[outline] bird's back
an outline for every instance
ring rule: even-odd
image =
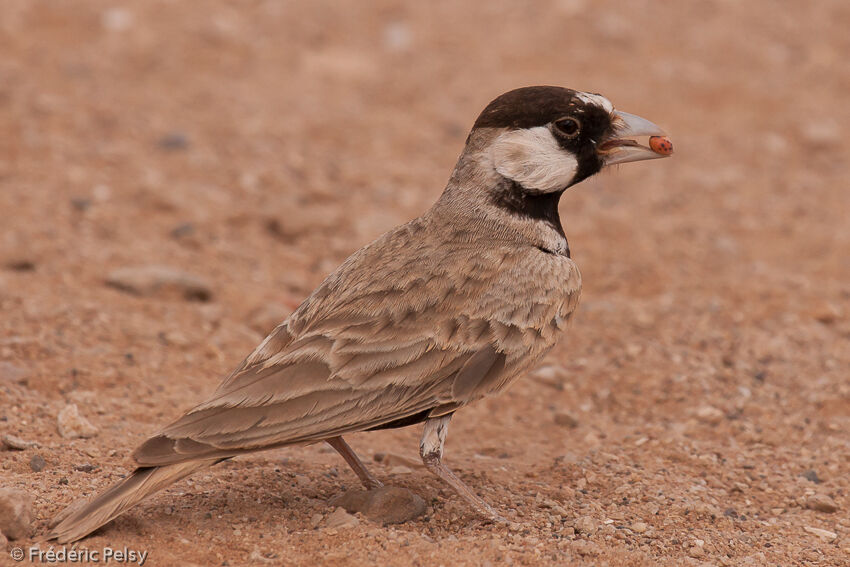
[[[222,457],[267,447],[315,441],[335,435],[385,426],[448,412],[504,388],[552,347],[575,307],[580,289],[580,274],[571,259],[511,240],[482,242],[488,236],[460,229],[441,232],[427,215],[395,229],[354,254],[318,287],[282,326],[278,327],[223,383],[211,397],[142,445],[134,455],[140,465],[161,465],[199,458]]]

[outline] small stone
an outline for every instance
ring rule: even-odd
[[[359,524],[358,518],[349,513],[343,507],[338,507],[328,516],[325,522],[325,528],[335,529],[353,527]]]
[[[36,270],[36,264],[31,260],[23,258],[16,258],[8,260],[4,263],[4,267],[12,271],[25,272],[30,272]]]
[[[574,528],[577,534],[589,535],[596,532],[598,528],[598,522],[589,516],[584,516],[577,519],[574,523]]]
[[[288,318],[292,310],[283,305],[272,303],[267,303],[258,307],[249,313],[247,320],[248,326],[264,336],[268,334]]]
[[[806,500],[805,505],[806,508],[812,510],[825,513],[835,513],[839,508],[835,501],[827,495],[823,494],[816,494],[811,496]]]
[[[28,537],[30,525],[32,521],[32,499],[29,494],[20,490],[10,489],[0,489],[0,531],[10,540],[14,540]]]
[[[38,454],[32,456],[29,464],[32,471],[37,472],[41,472],[45,468],[47,464],[43,457]]]
[[[705,555],[705,551],[703,547],[698,545],[695,545],[689,549],[689,556],[693,558],[701,558]]]
[[[155,297],[165,299],[182,299],[194,301],[209,301],[212,297],[211,287],[204,279],[170,267],[153,265],[122,268],[113,271],[106,277],[106,284],[122,291],[132,294],[145,297]]]
[[[0,443],[10,450],[24,450],[38,446],[38,443],[24,440],[18,437],[7,434],[0,437]]]
[[[352,225],[351,219],[342,209],[333,210],[318,202],[314,204],[299,204],[297,214],[283,214],[265,219],[265,228],[269,235],[282,241],[291,243],[311,234],[325,234],[329,231],[339,235],[347,233],[346,229]]]
[[[13,382],[19,384],[25,384],[29,376],[29,372],[25,369],[17,366],[9,362],[4,361],[0,361],[0,381],[4,381]]]
[[[393,453],[379,453],[374,454],[373,459],[377,462],[379,462],[389,467],[402,466],[408,467],[412,469],[424,467],[422,461],[417,459],[413,459],[405,456]]]
[[[816,471],[811,469],[804,472],[801,476],[812,482],[819,485],[822,481],[819,477]]]
[[[80,414],[76,404],[68,404],[60,412],[57,418],[58,431],[63,438],[69,439],[94,437],[100,431]]]
[[[577,540],[579,541],[572,542],[571,549],[582,556],[591,556],[591,557],[599,555],[602,551],[598,545],[591,541],[583,540]]]
[[[423,499],[405,488],[388,486],[379,488],[370,490],[354,489],[332,499],[329,504],[336,506],[341,506],[351,513],[360,512],[372,522],[384,524],[397,524],[407,522],[425,513],[425,503]]]
[[[696,413],[696,417],[701,421],[708,424],[714,425],[718,424],[723,420],[724,416],[723,412],[717,408],[712,406],[701,406]]]
[[[412,43],[412,33],[409,25],[406,22],[398,21],[390,23],[384,27],[383,34],[383,42],[386,49],[390,51],[397,52],[407,51],[410,47]]]
[[[158,142],[159,147],[165,150],[171,151],[188,149],[190,142],[188,136],[184,133],[174,131],[176,132],[171,132],[162,137]]]
[[[176,226],[170,231],[170,235],[172,238],[179,239],[191,236],[196,232],[193,224],[187,222],[185,223],[181,223]]]
[[[578,427],[579,423],[578,419],[571,414],[567,413],[556,413],[554,417],[554,422],[558,425],[570,428],[572,429]]]
[[[169,331],[162,331],[158,333],[158,338],[164,345],[180,347],[187,347],[193,344],[192,340],[184,334],[177,330],[171,330]]]
[[[804,529],[807,532],[817,536],[824,540],[829,542],[834,541],[837,537],[837,533],[823,529],[818,528],[809,526],[805,526]]]
[[[412,469],[404,465],[399,465],[392,467],[388,472],[392,475],[396,475],[409,474],[413,472]]]
[[[90,199],[85,198],[81,197],[73,197],[70,201],[73,208],[78,211],[83,212],[87,211],[91,207],[92,203]]]
[[[802,127],[800,132],[804,141],[808,147],[812,149],[834,147],[841,141],[841,131],[838,123],[833,120],[828,121],[812,122],[807,121]]]
[[[564,383],[568,376],[568,371],[563,366],[557,365],[545,365],[533,371],[530,375],[531,378],[556,390],[561,391],[564,389]]]
[[[310,524],[315,528],[319,525],[324,518],[324,516],[320,513],[316,513],[311,516]]]
[[[649,528],[648,524],[644,522],[639,521],[634,523],[630,526],[631,530],[636,533],[645,533]]]
[[[114,32],[120,32],[130,28],[133,24],[134,18],[132,13],[123,8],[114,7],[106,10],[101,14],[101,24],[104,29]]]

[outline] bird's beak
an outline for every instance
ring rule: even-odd
[[[613,116],[612,125],[612,133],[597,147],[597,152],[603,160],[603,165],[606,166],[623,163],[667,157],[672,154],[672,145],[661,128],[655,124],[641,117],[621,111],[616,111]],[[657,143],[650,139],[650,146],[644,146],[630,138],[642,136],[657,137],[664,137]]]

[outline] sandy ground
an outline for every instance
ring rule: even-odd
[[[36,515],[31,538],[8,543],[28,548],[61,507],[112,482],[131,468],[130,451],[148,435],[207,394],[259,342],[268,326],[288,312],[352,251],[429,207],[441,191],[474,117],[493,96],[518,85],[555,84],[603,93],[619,107],[665,125],[677,145],[676,159],[623,166],[573,188],[562,198],[561,215],[585,286],[573,327],[539,370],[503,395],[457,413],[448,438],[446,462],[516,524],[512,527],[486,526],[421,467],[372,462],[373,472],[390,484],[409,488],[427,500],[427,515],[403,525],[327,529],[328,499],[358,484],[339,457],[321,445],[269,452],[224,463],[162,492],[78,546],[82,548],[125,547],[149,551],[148,565],[841,565],[850,562],[850,249],[848,169],[850,6],[847,2],[601,1],[439,3],[351,2],[64,2],[8,0],[0,16],[0,431],[39,445],[0,453],[0,485],[32,494]],[[129,295],[103,283],[114,269],[150,265],[181,269],[207,282],[211,299]],[[416,458],[419,427],[351,436],[350,442],[370,464],[376,452]],[[69,440],[58,435],[57,415],[70,402],[99,430],[94,437]]]

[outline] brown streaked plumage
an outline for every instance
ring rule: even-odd
[[[352,255],[334,272],[226,378],[212,396],[147,440],[133,454],[138,467],[133,474],[60,520],[48,537],[64,542],[79,540],[154,492],[202,468],[243,453],[277,447],[325,441],[338,451],[368,488],[380,486],[341,437],[347,433],[426,422],[420,450],[424,464],[484,515],[494,520],[499,516],[440,461],[450,416],[460,408],[506,388],[552,348],[578,303],[582,280],[568,248],[556,207],[562,191],[611,163],[662,157],[624,137],[663,134],[656,126],[638,117],[616,112],[604,97],[553,87],[532,87],[508,92],[492,102],[478,118],[441,199],[422,216],[391,231]]]

